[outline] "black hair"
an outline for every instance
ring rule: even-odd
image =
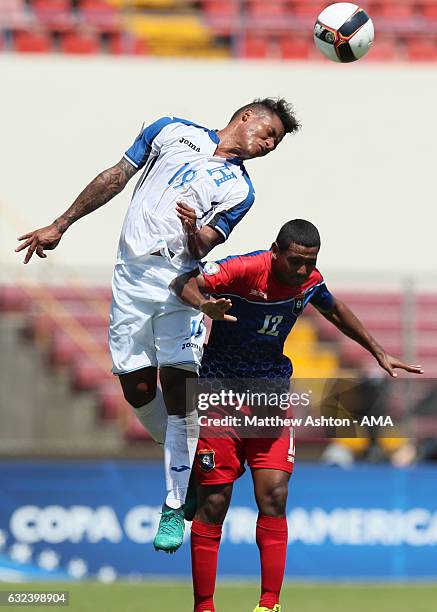
[[[257,98],[250,103],[238,109],[231,117],[230,122],[231,122],[247,110],[252,109],[256,112],[270,112],[276,114],[282,122],[285,133],[293,133],[299,130],[301,125],[295,116],[292,105],[283,98]]]
[[[306,247],[320,247],[321,243],[319,231],[311,222],[301,219],[295,219],[284,224],[280,230],[276,239],[276,243],[280,251],[286,251],[290,246],[293,243]]]

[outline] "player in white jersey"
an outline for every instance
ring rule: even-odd
[[[157,549],[173,552],[182,544],[184,526],[183,511],[198,435],[197,415],[185,398],[187,378],[196,376],[202,355],[205,332],[202,313],[182,303],[169,292],[169,283],[183,272],[190,270],[215,246],[228,238],[232,230],[254,203],[254,190],[243,164],[244,160],[263,156],[274,150],[286,134],[298,131],[299,125],[290,106],[284,99],[257,99],[237,110],[226,127],[216,132],[183,119],[164,117],[144,128],[118,164],[98,175],[84,190],[70,207],[50,225],[19,237],[23,242],[16,250],[28,249],[24,262],[28,263],[34,252],[43,259],[47,250],[54,249],[69,226],[77,220],[100,207],[121,191],[135,173],[141,171],[123,226],[113,278],[113,297],[110,315],[109,343],[113,362],[113,372],[119,376],[125,397],[153,438],[164,446],[167,495],[155,544]],[[158,368],[162,392],[157,387]]]

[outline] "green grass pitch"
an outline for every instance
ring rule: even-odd
[[[371,584],[341,584],[337,585],[321,583],[288,583],[283,589],[282,604],[282,612],[437,612],[437,585],[425,584],[403,585]],[[25,584],[0,584],[0,590],[65,590],[70,592],[70,603],[68,607],[50,606],[10,607],[15,610],[43,610],[56,609],[71,612],[192,612],[192,601],[191,588],[188,583],[163,583],[115,583],[108,586],[94,583],[66,584],[51,583]],[[252,612],[257,602],[258,588],[256,584],[232,584],[223,582],[218,584],[216,599],[216,612]]]

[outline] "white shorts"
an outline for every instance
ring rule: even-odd
[[[157,367],[171,366],[197,372],[201,362],[206,331],[202,313],[184,304],[171,294],[168,288],[171,281],[182,273],[176,269],[163,257],[151,255],[139,264],[117,264],[114,271],[112,286],[112,300],[110,312],[109,343],[113,364],[113,373],[118,375],[127,373],[150,366]]]

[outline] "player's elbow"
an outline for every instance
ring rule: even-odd
[[[196,260],[201,260],[207,256],[212,249],[214,247],[211,245],[205,244],[201,244],[197,249]]]
[[[190,272],[177,277],[171,282],[169,286],[169,290],[180,299],[186,303],[192,305],[187,296],[187,292],[192,288],[194,282],[194,287],[197,287],[197,283],[193,277],[193,272]],[[197,275],[197,270],[195,272]]]
[[[183,289],[183,285],[180,280],[180,277],[176,277],[169,285],[169,291],[178,297],[182,297],[181,296]]]
[[[202,259],[207,256],[212,249],[216,246],[224,241],[224,237],[215,229],[208,226],[204,226],[198,233],[196,236],[195,247],[197,251],[196,259]]]

